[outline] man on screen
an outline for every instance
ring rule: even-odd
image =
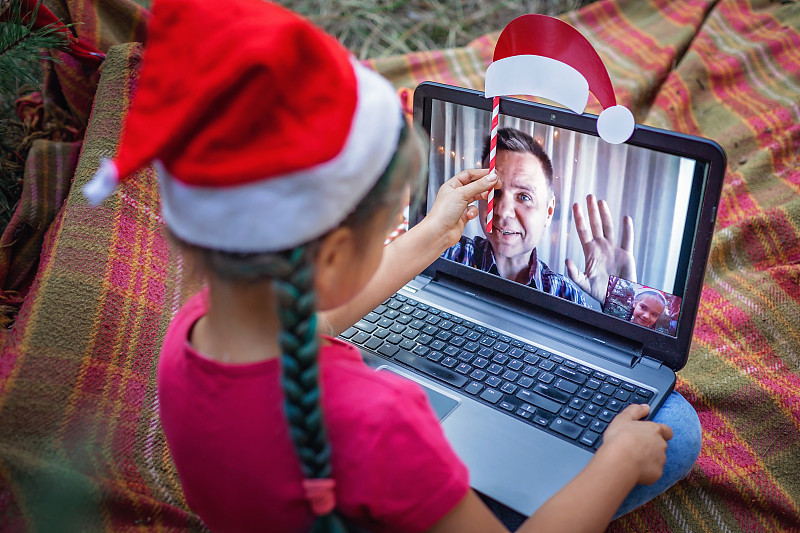
[[[498,130],[497,143],[496,167],[498,178],[494,201],[493,230],[486,238],[462,237],[459,243],[449,249],[443,254],[445,258],[483,270],[585,306],[585,298],[579,287],[600,302],[604,301],[609,274],[636,281],[635,265],[632,253],[633,229],[630,217],[624,219],[622,246],[617,246],[613,240],[613,225],[607,205],[602,201],[598,203],[592,195],[587,198],[589,229],[577,204],[572,206],[576,228],[583,247],[586,263],[585,272],[580,272],[572,261],[566,260],[569,277],[555,272],[537,257],[536,249],[552,219],[556,206],[553,185],[553,169],[551,161],[540,145],[529,135],[512,127]],[[486,201],[479,201],[479,218],[485,234],[487,207]],[[482,153],[484,166],[488,166],[489,142]]]

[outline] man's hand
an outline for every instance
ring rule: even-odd
[[[583,248],[585,263],[584,272],[580,272],[572,260],[566,259],[567,274],[578,286],[603,305],[610,275],[635,282],[637,281],[635,260],[632,252],[634,236],[633,220],[628,216],[623,217],[622,239],[619,246],[615,243],[615,229],[607,203],[603,200],[598,202],[593,195],[589,195],[586,200],[590,230],[587,225],[580,207],[577,203],[573,204],[573,215],[576,229]]]
[[[435,234],[442,239],[441,246],[443,251],[457,243],[461,237],[466,223],[478,216],[478,208],[469,204],[480,199],[486,199],[489,190],[496,184],[497,178],[496,173],[489,174],[489,169],[469,169],[460,172],[443,184],[438,191],[434,204],[424,220],[425,224],[435,228]]]

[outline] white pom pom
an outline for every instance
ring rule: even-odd
[[[624,106],[616,105],[605,109],[598,118],[597,123],[597,130],[600,137],[607,142],[613,144],[620,144],[628,140],[633,133],[635,125],[635,121],[631,112]]]
[[[100,166],[92,179],[83,187],[82,191],[92,207],[95,207],[113,193],[119,182],[119,173],[117,168],[113,161],[104,158],[101,162]]]

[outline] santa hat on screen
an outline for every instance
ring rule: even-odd
[[[123,181],[142,168],[154,162],[159,174],[164,219],[176,237],[198,246],[234,252],[268,252],[292,248],[320,236],[338,225],[366,194],[388,166],[395,151],[404,121],[396,92],[385,79],[357,63],[337,41],[290,11],[261,0],[231,0],[224,3],[190,0],[156,0],[154,7],[138,85],[115,159],[104,161],[83,192],[94,206],[103,201]]]
[[[558,19],[542,15],[531,14],[520,16],[507,25],[498,39],[492,62],[486,71],[485,92],[486,97],[509,95],[529,95],[543,97],[563,105],[580,115],[587,105],[589,92],[593,93],[604,109],[597,121],[598,135],[609,143],[619,144],[627,140],[633,133],[635,123],[632,113],[626,108],[617,104],[609,75],[600,57],[589,41],[572,26]]]

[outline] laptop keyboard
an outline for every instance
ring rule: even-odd
[[[594,451],[600,445],[602,433],[616,414],[631,403],[649,403],[653,396],[652,392],[574,361],[401,295],[395,295],[339,336],[385,358],[409,367],[504,413]]]

